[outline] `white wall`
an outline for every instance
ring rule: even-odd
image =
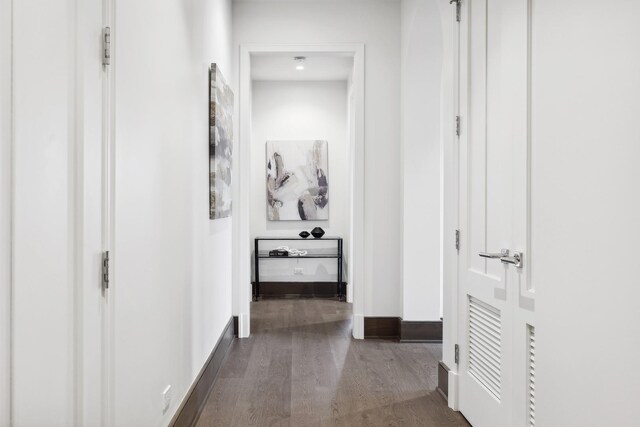
[[[7,0],[0,0],[0,426],[9,426],[10,408],[10,348],[11,278],[11,138],[11,125],[12,121],[11,106],[11,39],[12,35],[11,18],[11,2]]]
[[[533,2],[532,35],[532,135],[531,150],[532,244],[530,257],[531,277],[536,293],[536,419],[537,425],[578,426],[634,426],[638,424],[637,409],[640,392],[640,372],[634,365],[640,358],[640,316],[638,309],[640,290],[637,267],[640,256],[640,202],[638,198],[640,179],[640,134],[637,117],[640,109],[640,28],[637,24],[640,3],[633,1],[558,1],[543,0]]]
[[[402,0],[401,70],[402,92],[402,192],[403,196],[402,267],[403,299],[402,314],[403,320],[439,320],[441,316],[441,155],[442,123],[441,102],[443,87],[443,24],[441,20],[439,2],[435,0]]]
[[[348,214],[349,204],[348,172],[347,81],[254,81],[252,89],[252,118],[251,181],[251,238],[258,236],[297,236],[301,230],[309,231],[318,226],[323,228],[328,236],[340,236],[347,240],[349,231]],[[267,140],[326,140],[328,144],[329,221],[268,221],[266,211],[266,172],[265,145]],[[337,272],[336,260],[269,260],[260,264],[260,275],[262,281],[335,281]],[[304,242],[276,242],[293,247],[320,247],[318,242],[308,244]],[[294,275],[294,267],[304,268],[304,275]],[[268,242],[262,242],[261,250],[268,248]]]
[[[217,62],[229,82],[233,84],[235,76],[231,60],[231,1],[136,0],[119,2],[116,9],[116,140],[115,297],[115,425],[166,425],[212,350],[231,315],[232,219],[208,220],[208,70],[211,62]],[[173,399],[170,409],[163,415],[161,393],[167,385],[172,385]]]
[[[400,212],[400,82],[400,3],[395,1],[372,0],[347,2],[234,2],[234,44],[262,43],[301,44],[334,43],[365,43],[365,219],[365,291],[364,316],[399,316],[401,311],[400,284]]]

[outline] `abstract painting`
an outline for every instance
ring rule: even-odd
[[[210,72],[209,115],[209,153],[210,219],[217,219],[231,216],[232,210],[232,196],[231,181],[232,161],[233,125],[232,121],[234,97],[232,90],[227,84],[217,64],[211,64]]]
[[[327,176],[328,166],[328,141],[316,140],[314,141],[267,141],[266,147],[267,189],[267,216],[269,220],[329,220],[328,180]]]

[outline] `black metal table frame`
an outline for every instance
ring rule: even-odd
[[[339,237],[307,238],[295,237],[259,237],[254,239],[254,254],[255,276],[255,287],[253,291],[253,300],[257,302],[260,292],[259,259],[337,259],[338,266],[337,275],[337,289],[336,296],[342,301],[346,301],[346,296],[342,286],[343,278],[343,239]],[[259,251],[259,241],[331,241],[333,240],[337,242],[337,254],[322,255],[292,256],[284,257],[270,256],[260,256]]]

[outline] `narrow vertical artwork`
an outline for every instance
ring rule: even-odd
[[[267,141],[266,149],[267,189],[267,216],[269,220],[329,220],[329,187],[327,175],[328,165],[328,146],[327,141],[317,140],[315,141]]]
[[[210,193],[210,220],[232,216],[232,189],[231,185],[233,130],[233,124],[232,120],[234,97],[232,90],[227,84],[217,64],[212,64],[210,69],[209,124],[209,151]]]

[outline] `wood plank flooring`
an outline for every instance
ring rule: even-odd
[[[197,427],[215,426],[469,426],[463,417],[447,408],[445,400],[435,390],[437,379],[437,362],[441,353],[441,344],[407,344],[388,341],[356,340],[351,339],[351,305],[333,300],[307,299],[294,300],[274,299],[252,303],[252,336],[233,343],[198,422]]]

